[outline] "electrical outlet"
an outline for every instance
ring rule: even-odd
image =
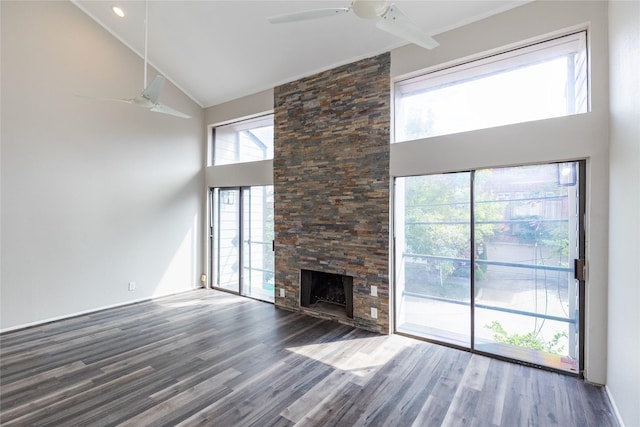
[[[284,288],[280,288],[279,291],[281,299],[282,298],[286,297],[285,296],[285,290]]]
[[[130,281],[128,286],[128,290],[131,291],[135,290],[136,288],[136,282],[134,281]]]
[[[377,319],[378,315],[378,313],[377,308],[371,307],[371,317],[375,319]]]
[[[207,279],[207,275],[205,274],[201,274],[200,279],[201,283],[205,283]]]
[[[377,286],[373,285],[371,287],[371,296],[377,297],[378,295],[377,290]]]

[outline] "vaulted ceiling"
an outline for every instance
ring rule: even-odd
[[[261,0],[256,1],[232,0],[188,1],[182,0],[166,1],[148,0],[148,59],[151,64],[201,106],[205,108],[276,86],[316,72],[406,45],[406,41],[377,29],[374,20],[361,19],[351,12],[315,20],[282,24],[270,24],[266,18],[289,13],[314,9],[349,7],[349,0],[287,0],[283,1]],[[484,1],[442,0],[424,1],[394,0],[397,7],[426,33],[437,39],[440,33],[524,4],[523,0]],[[73,0],[76,5],[139,55],[144,56],[145,24],[145,2],[115,0],[111,1]],[[126,14],[123,18],[116,16],[111,9],[114,4],[120,6]],[[436,49],[447,49],[447,45],[441,45]]]

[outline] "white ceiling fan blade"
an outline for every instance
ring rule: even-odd
[[[393,3],[386,14],[377,22],[376,26],[380,29],[396,36],[404,39],[412,43],[427,49],[432,49],[438,46],[440,44],[421,30],[422,29],[404,15]]]
[[[172,115],[177,117],[186,118],[186,119],[191,118],[191,116],[174,109],[163,104],[157,103],[149,110],[156,112]]]
[[[162,75],[157,75],[151,83],[143,90],[142,95],[145,98],[155,103],[156,103],[164,84],[165,79]]]
[[[133,99],[127,99],[113,98],[99,97],[84,95],[78,94],[74,94],[75,96],[87,99],[89,99],[101,101],[113,101],[118,102],[129,103],[129,104],[133,103]]]
[[[292,13],[268,18],[268,21],[273,24],[285,23],[309,20],[333,16],[349,12],[350,8],[327,8],[325,9],[319,9]]]

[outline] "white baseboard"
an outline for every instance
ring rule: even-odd
[[[625,425],[619,412],[612,395],[607,385],[604,386],[604,387],[609,401],[613,410],[615,416],[618,422],[620,427],[625,427]]]
[[[192,288],[169,292],[165,294],[160,294],[138,299],[95,308],[66,315],[49,318],[15,326],[3,329],[0,329],[0,334],[2,334],[18,330],[24,329],[49,323],[89,314],[108,309],[115,308],[147,301],[161,298],[186,292],[192,291],[196,289],[203,289],[198,287],[194,287]]]

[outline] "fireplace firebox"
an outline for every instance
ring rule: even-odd
[[[351,276],[308,270],[301,270],[300,282],[301,296],[301,305],[316,311],[339,316],[345,316],[349,318],[353,318],[353,277]]]

